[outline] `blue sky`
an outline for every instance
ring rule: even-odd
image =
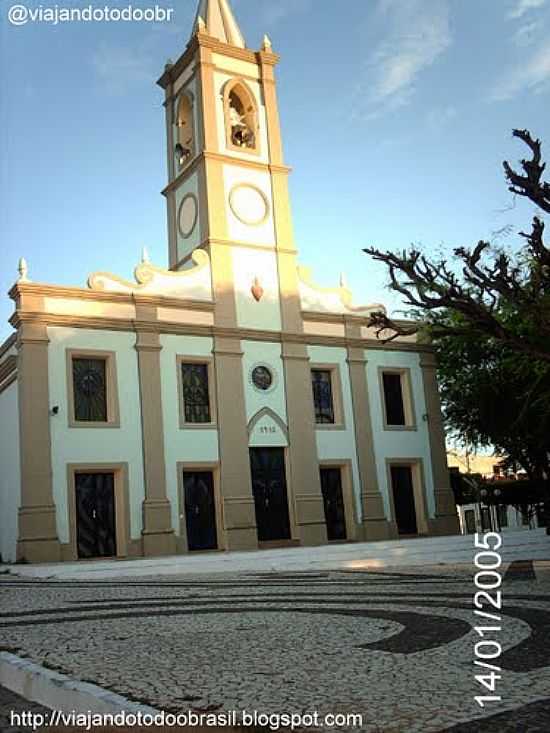
[[[532,207],[508,194],[500,165],[504,157],[516,162],[525,152],[511,137],[512,127],[526,127],[542,139],[550,158],[550,0],[351,0],[345,4],[326,0],[232,0],[249,47],[257,48],[265,31],[282,57],[278,72],[279,97],[287,163],[293,167],[291,187],[296,236],[302,263],[313,266],[317,281],[324,285],[336,284],[343,269],[359,303],[384,302],[395,308],[397,300],[384,290],[386,272],[360,252],[367,245],[401,249],[415,241],[431,253],[489,238],[510,249],[517,247],[517,234],[496,234],[505,227],[528,228]],[[161,91],[155,84],[167,58],[177,59],[187,42],[197,0],[158,0],[158,5],[175,10],[172,24],[93,23],[8,25],[9,0],[0,0],[0,154],[0,338],[8,336],[12,303],[5,294],[16,278],[18,257],[26,256],[33,281],[84,286],[89,272],[106,269],[129,278],[145,244],[156,264],[167,265],[165,201],[159,193],[166,183],[164,120]],[[88,6],[90,2],[57,2],[60,7]],[[48,7],[48,1],[27,3],[29,8]],[[145,8],[156,4],[137,0],[133,6]],[[125,7],[129,3],[110,1],[111,7]]]

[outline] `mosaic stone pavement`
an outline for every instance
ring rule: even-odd
[[[502,645],[502,675],[497,692],[503,699],[482,710],[474,701],[474,695],[490,694],[475,681],[474,644],[480,639],[473,627],[481,622],[472,612],[473,574],[472,566],[439,566],[360,571],[171,577],[169,581],[147,578],[110,581],[39,581],[0,576],[0,650],[7,650],[77,678],[104,686],[129,698],[168,711],[257,710],[264,713],[362,713],[364,722],[360,730],[368,733],[514,731],[550,731],[550,562],[522,562],[504,566],[502,631],[494,635]]]

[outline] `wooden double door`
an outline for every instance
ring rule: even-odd
[[[345,507],[342,484],[342,473],[340,467],[331,467],[320,469],[321,487],[323,499],[328,541],[344,541],[348,539],[347,534]]]
[[[255,506],[258,537],[258,542],[269,542],[291,540],[291,535],[286,476],[285,459],[285,453],[283,448],[250,448],[250,459],[252,486]]]
[[[418,530],[413,475],[411,466],[391,466],[391,477],[396,521],[398,529],[399,535],[416,535]]]
[[[205,551],[218,549],[218,538],[216,514],[216,505],[213,473],[204,471],[183,472],[184,498],[188,548],[189,551]]]
[[[75,473],[75,482],[76,526],[77,548],[78,559],[88,559],[106,557],[113,557],[117,555],[116,531],[115,480],[113,473]]]

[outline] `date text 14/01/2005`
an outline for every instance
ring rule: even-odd
[[[496,694],[498,681],[502,679],[502,668],[494,663],[502,654],[502,646],[496,639],[501,631],[502,615],[493,611],[502,609],[502,575],[499,570],[502,564],[502,557],[498,551],[502,546],[502,536],[494,531],[483,535],[475,534],[475,548],[481,550],[473,557],[476,570],[474,581],[476,590],[474,596],[474,614],[484,619],[486,625],[473,627],[481,639],[476,642],[474,648],[475,659],[473,664],[487,671],[475,675],[476,682],[493,694],[476,696],[475,701],[483,708],[486,703],[502,701],[502,697]],[[484,605],[491,609],[484,611]]]

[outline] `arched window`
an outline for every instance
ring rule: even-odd
[[[187,94],[183,93],[180,97],[177,109],[177,117],[176,121],[177,129],[177,136],[175,150],[176,161],[177,165],[180,170],[193,158],[195,150],[194,139],[193,110],[191,100]]]
[[[229,148],[253,152],[258,152],[259,148],[258,129],[258,118],[256,102],[253,95],[244,82],[240,81],[234,81],[227,85],[224,96],[227,144]]]

